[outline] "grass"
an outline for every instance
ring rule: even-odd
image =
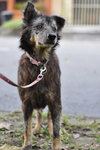
[[[0,119],[6,121],[6,118],[4,116],[0,115]]]
[[[43,112],[42,115],[43,118],[46,118],[47,117],[47,113]]]
[[[96,139],[98,145],[99,143],[100,145],[100,135],[96,135],[97,141]]]
[[[84,117],[79,116],[75,118],[74,116],[74,118],[70,116],[63,116],[62,119],[61,130],[61,134],[62,146],[67,150],[67,148],[70,150],[84,150],[88,149],[89,150],[100,150],[100,121],[90,120]],[[11,126],[9,130],[7,130],[3,128],[0,129],[0,146],[4,145],[5,143],[12,146],[13,145],[20,147],[23,145],[23,140],[24,128],[22,116],[22,113],[18,112],[14,112],[6,115],[0,114],[0,122],[7,122],[11,124]],[[39,134],[34,134],[32,138],[33,148],[33,149],[40,150],[48,150],[51,148],[52,142],[52,137],[48,132],[47,117],[47,113],[42,113],[43,120],[42,122],[42,126],[41,130]],[[35,125],[36,117],[34,113],[33,115],[33,121],[34,119],[32,126],[34,127]],[[76,134],[80,135],[77,137],[75,137]],[[73,122],[74,120],[75,122],[75,123]],[[5,119],[6,117],[6,121]]]
[[[2,26],[3,29],[6,29],[17,30],[21,28],[22,21],[23,20],[19,19],[14,20],[16,19],[5,22]]]

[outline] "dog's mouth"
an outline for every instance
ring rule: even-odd
[[[38,45],[41,47],[43,47],[46,48],[44,47],[51,48],[56,44],[57,40],[55,39],[56,40],[51,40],[47,39],[45,43],[39,42],[38,41]]]
[[[40,42],[38,43],[39,47],[44,48],[48,48],[53,47],[55,43],[46,42],[45,44],[44,44]]]
[[[48,39],[44,40],[40,40],[42,39],[38,40],[40,39],[36,36],[31,36],[30,41],[35,44],[35,47],[38,48],[45,48],[43,49],[47,48],[51,48],[56,44],[57,40],[56,36],[55,36],[51,34],[46,38]]]
[[[39,40],[38,38],[38,45],[41,47],[46,47],[51,48],[56,44],[57,40],[57,36],[54,34],[49,34],[46,38],[48,39],[44,40]]]

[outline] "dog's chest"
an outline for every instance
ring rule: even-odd
[[[57,61],[52,57],[52,60],[47,65],[47,73],[45,74],[43,79],[38,83],[30,88],[26,89],[19,89],[19,93],[22,100],[23,101],[25,101],[30,100],[34,108],[43,108],[47,105],[52,101],[54,101],[55,95],[58,93],[60,85],[60,74],[59,65]],[[35,80],[40,72],[40,68],[37,66],[33,65],[23,56],[21,59],[19,67],[18,76],[18,83],[21,85],[25,85],[29,84]]]

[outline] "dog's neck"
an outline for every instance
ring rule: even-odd
[[[32,64],[36,64],[38,66],[44,64],[49,61],[50,58],[49,58],[53,51],[52,52],[52,48],[45,48],[41,47],[43,48],[39,47],[38,48],[34,46],[33,50],[32,48],[31,51],[32,52],[34,53],[31,53],[27,51],[26,50],[26,55],[29,59]]]
[[[35,56],[36,59],[42,61],[40,62],[45,62],[45,60],[49,60],[49,58],[51,51],[52,48],[50,47],[36,46],[38,47],[34,47],[34,50],[35,54],[34,52]]]

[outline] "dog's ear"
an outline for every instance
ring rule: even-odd
[[[37,16],[38,12],[35,8],[34,5],[30,2],[28,2],[26,7],[23,12],[24,15],[24,19],[29,22],[31,20],[35,17]]]
[[[65,19],[63,17],[57,16],[53,15],[55,16],[52,16],[53,18],[56,22],[58,30],[59,31],[64,27],[65,23]]]

